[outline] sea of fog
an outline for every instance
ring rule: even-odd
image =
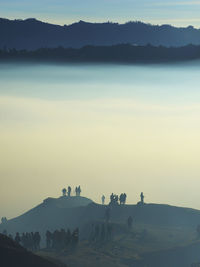
[[[140,192],[144,192],[147,202],[155,202],[200,208],[199,195],[200,182],[199,178],[200,168],[199,162],[200,144],[200,62],[193,63],[158,65],[78,65],[0,64],[0,204],[0,214],[7,216],[13,216],[30,208],[49,196],[58,197],[63,187],[81,185],[83,190],[83,194],[98,202],[104,193],[108,201],[110,193],[127,192],[129,203],[134,203],[138,200]]]
[[[160,65],[104,65],[79,65],[75,64],[67,65],[39,65],[35,64],[30,65],[16,64],[0,64],[0,92],[1,96],[11,96],[43,99],[58,100],[85,99],[112,99],[119,98],[138,99],[158,104],[164,101],[167,104],[193,103],[199,100],[199,92],[200,72],[199,70],[200,62],[193,63]]]

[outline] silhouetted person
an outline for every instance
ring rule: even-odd
[[[68,247],[70,245],[71,241],[71,235],[72,237],[71,232],[68,228],[65,239],[65,246]]]
[[[17,231],[15,238],[15,242],[19,244],[20,244],[21,239],[19,233]]]
[[[141,201],[141,203],[144,204],[144,196],[143,192],[142,191],[140,195]]]
[[[110,224],[108,224],[107,227],[107,239],[110,240],[112,239],[113,235],[113,226]]]
[[[100,235],[101,241],[104,241],[106,236],[105,226],[104,223],[101,225],[101,237]]]
[[[1,220],[2,225],[3,224],[7,223],[7,218],[6,217],[2,217]]]
[[[105,203],[105,196],[103,195],[101,199],[102,199],[102,205],[106,204]]]
[[[6,235],[7,237],[7,230],[5,230],[7,229],[3,230],[3,235]]]
[[[71,239],[72,246],[75,247],[78,245],[79,239],[79,230],[77,227],[72,234]]]
[[[133,220],[132,216],[129,216],[128,221],[127,219],[127,224],[130,231],[131,229],[133,224]]]
[[[76,196],[78,196],[78,186],[77,188],[76,186],[75,191]]]
[[[39,233],[40,232],[36,232],[33,236],[33,240],[34,248],[35,250],[39,250],[40,249],[40,245],[41,237]]]
[[[127,196],[125,192],[123,195],[123,203],[125,206],[126,202]]]
[[[111,214],[110,209],[108,206],[105,211],[105,220],[107,224],[110,220],[110,212]]]
[[[79,184],[78,191],[78,196],[82,195],[81,194],[81,188]]]
[[[118,195],[115,194],[114,196],[113,192],[110,197],[110,201],[109,205],[118,205],[119,203],[118,204],[119,199]]]
[[[110,196],[110,203],[111,205],[114,201],[114,196],[113,192]]]
[[[71,195],[71,190],[72,190],[70,186],[68,186],[68,197],[72,196]]]
[[[64,197],[65,195],[66,197],[66,193],[67,191],[65,187],[62,191]]]
[[[97,241],[99,239],[100,229],[98,224],[96,224],[95,227],[94,240]]]
[[[47,230],[46,235],[46,248],[50,249],[48,248],[50,248],[52,244],[51,243],[52,239],[52,235],[50,231]]]

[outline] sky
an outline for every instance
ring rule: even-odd
[[[200,29],[200,20],[199,16],[200,8],[200,0],[155,0],[36,0],[32,1],[28,0],[0,0],[0,17],[14,19],[36,18],[45,21],[61,25],[68,24],[81,20],[95,22],[109,21],[122,23],[124,22],[137,20],[147,22],[154,24],[170,24],[178,26],[185,26],[192,25]]]

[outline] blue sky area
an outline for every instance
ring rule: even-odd
[[[31,0],[0,0],[0,17],[14,19],[34,17],[41,20],[63,25],[64,24],[70,24],[76,21],[82,20],[94,22],[110,21],[123,23],[124,22],[132,20],[138,20],[155,24],[170,24],[180,26],[185,26],[192,25],[200,29],[200,0],[193,1],[183,0],[172,0],[168,1],[158,0]]]

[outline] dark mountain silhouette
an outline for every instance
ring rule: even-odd
[[[144,46],[135,46],[127,44],[122,45],[108,46],[87,46],[79,49],[69,48],[45,48],[32,51],[23,50],[19,51],[15,49],[7,50],[0,50],[0,61],[32,61],[39,62],[37,61],[46,62],[89,62],[112,63],[126,63],[149,62],[169,62],[184,61],[191,60],[200,59],[200,46],[189,45],[184,47],[175,48],[175,47],[168,48],[160,46],[161,47],[155,47],[150,45]]]
[[[0,235],[0,266],[5,267],[12,267],[16,266],[23,267],[62,267],[66,266],[66,265],[58,263],[54,263],[49,260],[43,258],[33,254],[20,246],[11,239],[4,235]]]
[[[35,19],[17,20],[10,20],[1,18],[0,21],[0,48],[6,47],[9,48],[33,50],[46,47],[49,48],[54,48],[59,46],[79,48],[87,45],[100,46],[107,46],[128,43],[136,45],[145,45],[150,44],[156,46],[162,45],[165,46],[184,46],[190,44],[200,45],[200,30],[190,26],[186,28],[179,28],[168,25],[162,25],[162,26],[147,24],[140,22],[129,22],[124,24],[112,23],[90,23],[82,21],[66,26],[60,26],[42,22]]]

